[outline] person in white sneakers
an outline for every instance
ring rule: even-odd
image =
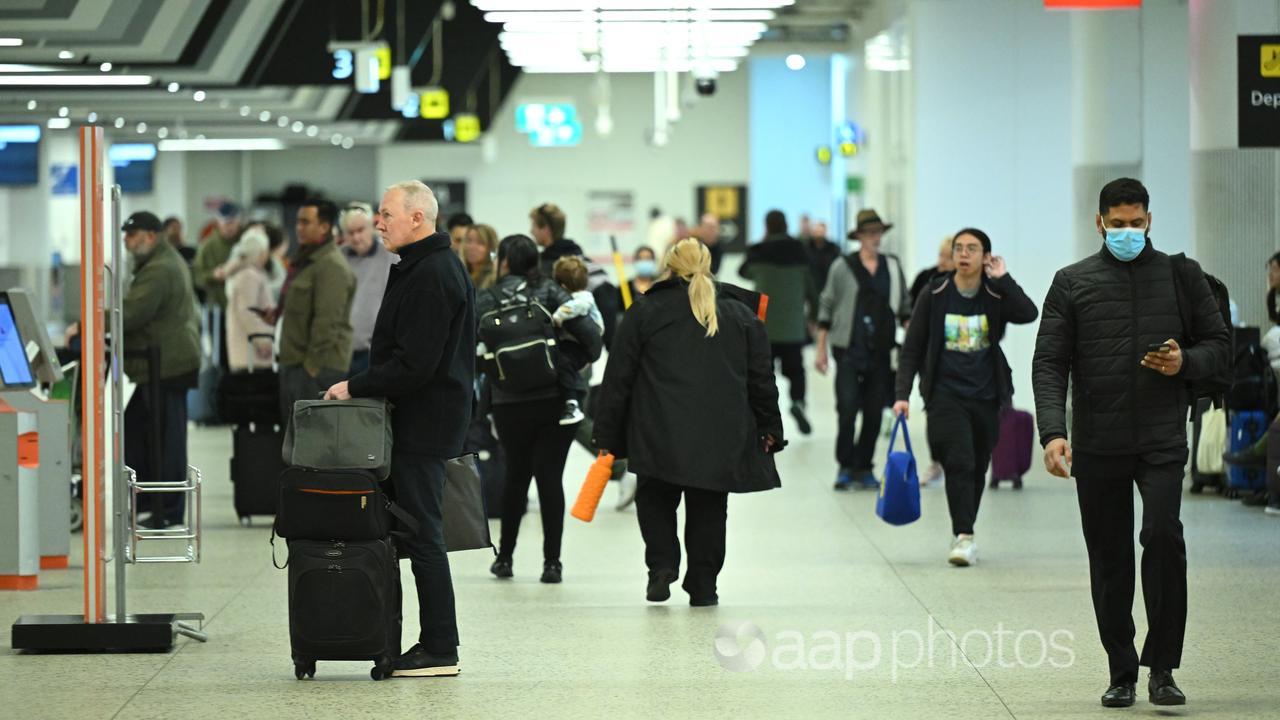
[[[1013,391],[1010,369],[1000,346],[1007,323],[1032,323],[1038,316],[1037,306],[1009,275],[1002,257],[991,255],[991,240],[982,230],[967,228],[955,234],[952,245],[955,270],[936,277],[919,295],[900,355],[895,387],[894,415],[909,415],[909,401],[915,376],[919,373],[928,419],[927,428],[929,444],[944,468],[948,504],[952,521],[953,538],[948,559],[951,564],[963,568],[976,562],[974,527],[989,461],[998,436],[998,410],[1010,401]]]

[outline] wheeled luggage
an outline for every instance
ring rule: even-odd
[[[1030,470],[1035,440],[1035,430],[1034,419],[1030,413],[1010,407],[1001,409],[999,424],[999,436],[992,453],[990,487],[997,488],[1001,481],[1011,481],[1015,489],[1021,489],[1023,475]]]
[[[401,586],[395,548],[389,538],[368,541],[327,541],[289,540],[288,593],[290,636],[295,678],[314,677],[317,661],[373,661],[371,676],[375,681],[388,677],[401,648]]]
[[[248,337],[249,349],[249,367],[247,371],[231,372],[222,375],[218,385],[217,404],[220,417],[225,422],[240,424],[248,423],[281,424],[278,374],[269,362],[258,368],[256,342],[271,343],[273,336],[265,334],[255,334]]]
[[[237,516],[243,524],[250,524],[250,518],[255,515],[275,515],[277,510],[280,476],[285,467],[281,459],[281,446],[284,434],[277,425],[248,423],[236,426],[233,430],[233,455],[230,461],[230,475],[234,488],[234,505]]]
[[[1265,410],[1245,410],[1230,412],[1229,449],[1232,453],[1252,447],[1267,431],[1267,420]],[[1266,485],[1265,466],[1227,464],[1227,488],[1237,494],[1241,491],[1252,492],[1263,490]]]

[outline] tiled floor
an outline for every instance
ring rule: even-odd
[[[179,640],[172,653],[152,655],[22,655],[0,650],[0,692],[6,718],[258,718],[701,717],[1032,718],[1109,716],[1096,701],[1106,683],[1106,663],[1093,624],[1083,546],[1072,485],[1034,469],[1021,493],[1003,489],[986,495],[978,527],[981,563],[961,570],[946,565],[948,525],[944,493],[936,486],[924,491],[924,519],[903,529],[885,525],[873,515],[874,493],[831,491],[833,418],[830,380],[813,377],[811,406],[818,432],[795,441],[780,458],[784,489],[730,500],[729,560],[721,579],[719,608],[691,609],[678,589],[666,605],[645,604],[642,547],[633,511],[614,512],[610,491],[594,524],[567,521],[563,586],[538,584],[540,534],[536,513],[527,517],[511,583],[489,577],[487,552],[452,556],[463,644],[459,679],[369,681],[367,663],[321,663],[316,681],[295,682],[289,658],[285,573],[271,567],[267,524],[237,527],[226,474],[229,430],[197,430],[191,435],[192,459],[207,472],[206,552],[199,566],[144,566],[129,569],[133,611],[201,611],[207,615],[208,644]],[[1216,496],[1186,496],[1183,513],[1189,543],[1191,604],[1184,668],[1177,674],[1191,705],[1175,714],[1208,718],[1278,717],[1274,680],[1280,624],[1280,521]],[[23,612],[75,612],[80,602],[80,573],[76,569],[45,573],[36,592],[0,594],[0,644],[8,648],[9,622]],[[575,448],[564,481],[571,499],[591,458]],[[1157,715],[1142,699],[1130,713]],[[1145,631],[1138,594],[1138,633]]]

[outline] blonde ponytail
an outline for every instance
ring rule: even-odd
[[[718,333],[718,324],[715,287],[710,270],[711,260],[709,251],[699,240],[687,238],[678,242],[668,251],[665,262],[667,268],[671,274],[689,282],[689,296],[692,312],[697,321],[706,328],[706,337],[712,337]]]

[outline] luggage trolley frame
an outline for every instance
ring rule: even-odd
[[[103,257],[102,172],[103,129],[83,126],[80,131],[80,186],[82,241],[82,368],[99,368],[104,355],[109,358],[112,424],[112,436],[104,443],[104,379],[100,371],[82,373],[82,422],[85,568],[84,612],[76,615],[24,615],[12,625],[11,643],[14,650],[68,652],[122,651],[127,652],[169,651],[178,635],[205,642],[202,613],[128,614],[127,609],[127,563],[198,563],[200,555],[200,471],[190,466],[182,482],[139,482],[134,471],[123,464],[122,345],[123,262],[127,256],[120,231],[120,186],[111,186],[110,227],[114,237],[110,268]],[[161,531],[140,529],[136,521],[140,496],[175,492],[187,494],[184,522]],[[185,554],[144,556],[138,552],[141,542],[187,540]],[[108,477],[114,495],[111,557],[107,556],[104,506]],[[103,310],[104,274],[110,274],[110,348],[104,353]],[[105,572],[108,562],[114,563],[114,614],[108,615]]]

